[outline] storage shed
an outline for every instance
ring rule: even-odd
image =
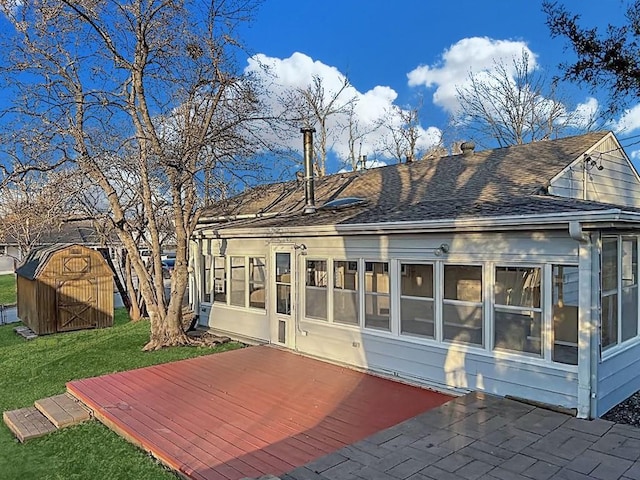
[[[22,322],[39,335],[83,329],[108,327],[113,325],[114,295],[113,273],[100,252],[77,244],[62,244],[33,249],[20,267],[16,270],[17,278],[17,300],[18,316]]]

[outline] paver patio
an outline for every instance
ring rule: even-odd
[[[519,480],[640,480],[640,429],[598,419],[592,421],[582,420],[560,413],[527,405],[511,400],[478,393],[470,393],[371,436],[283,475],[282,480]]]

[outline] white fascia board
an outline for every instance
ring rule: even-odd
[[[610,223],[617,222],[640,223],[640,213],[626,212],[616,208],[607,210],[594,212],[567,212],[539,215],[520,215],[484,218],[476,218],[453,220],[449,219],[441,220],[405,222],[390,222],[359,224],[344,224],[296,227],[242,228],[213,228],[209,231],[222,238],[257,238],[291,236],[317,236],[396,233],[421,233],[464,230],[469,231],[489,231],[507,227],[511,230],[527,230],[545,228],[565,229],[569,222],[579,222],[591,225],[606,222]],[[206,227],[201,230],[205,234]]]

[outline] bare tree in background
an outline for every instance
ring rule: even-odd
[[[13,162],[16,170],[30,165],[65,163],[75,166],[101,194],[95,214],[109,220],[126,249],[151,321],[150,340],[145,350],[190,343],[181,326],[182,303],[188,280],[188,245],[196,224],[205,168],[218,179],[218,185],[228,185],[254,166],[248,159],[257,147],[253,132],[260,107],[253,82],[239,73],[233,54],[239,47],[235,28],[250,18],[255,6],[253,1],[233,0],[218,2],[139,0],[35,0],[29,2],[2,0],[1,10],[16,30],[2,33],[3,49],[10,57],[3,60],[1,74],[12,104],[3,117],[3,127],[12,133],[14,155],[9,160],[5,146],[3,165]],[[165,298],[161,261],[162,227],[155,212],[160,201],[165,202],[176,236],[176,262],[172,274],[169,298]],[[145,224],[145,241],[153,255],[150,269],[143,261],[136,237],[140,220]],[[135,218],[131,207],[136,204],[140,218]]]
[[[298,127],[303,126],[310,126],[316,129],[314,140],[314,167],[316,176],[322,176],[326,175],[327,152],[330,147],[329,140],[340,127],[339,117],[348,115],[356,101],[355,97],[350,95],[349,89],[351,85],[347,77],[343,77],[341,82],[337,88],[333,90],[327,88],[322,77],[314,75],[310,84],[303,88],[298,88],[288,94],[283,103],[288,122]]]
[[[348,151],[347,158],[344,159],[344,164],[349,166],[354,171],[362,168],[366,168],[366,164],[362,161],[368,152],[362,152],[362,146],[367,136],[380,128],[379,124],[372,123],[367,126],[358,119],[356,112],[357,103],[353,100],[348,106],[346,114],[345,126],[343,127],[347,134],[347,143]]]
[[[29,175],[25,176],[18,182],[11,182],[0,190],[0,236],[15,241],[23,257],[34,247],[40,244],[43,237],[47,238],[58,229],[62,223],[74,217],[75,207],[73,200],[74,196],[72,190],[68,187],[72,184],[67,174],[46,174],[33,172]]]
[[[493,67],[482,72],[470,72],[467,85],[457,89],[457,98],[460,106],[453,118],[455,125],[478,143],[486,145],[496,142],[501,147],[532,142],[560,136],[563,129],[579,127],[567,111],[565,104],[559,99],[556,82],[548,82],[544,75],[531,69],[529,55],[524,51],[522,56],[514,60],[511,66],[501,62],[496,62]]]
[[[398,163],[406,162],[409,163],[419,158],[424,152],[419,151],[417,146],[420,135],[420,113],[422,106],[422,98],[419,99],[415,105],[404,108],[395,105],[388,111],[386,116],[382,122],[382,126],[388,131],[388,135],[386,136],[381,148],[385,155],[393,159]]]

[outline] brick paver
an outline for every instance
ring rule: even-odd
[[[591,421],[577,419],[567,415],[480,393],[471,393],[342,449],[283,476],[284,480],[565,480],[640,480],[640,429],[598,419]]]

